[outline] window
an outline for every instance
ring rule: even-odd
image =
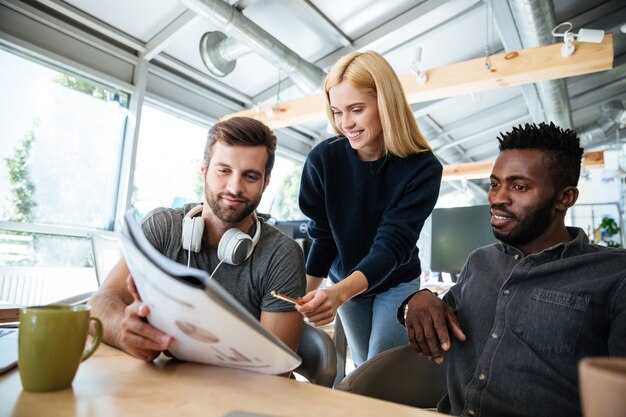
[[[57,226],[61,230],[91,229],[112,230],[116,206],[122,146],[127,115],[128,95],[67,71],[55,69],[8,50],[0,49],[0,88],[3,93],[0,102],[0,188],[0,214],[3,221],[42,224]],[[82,234],[63,236],[64,232],[38,233],[36,229],[42,226],[32,226],[33,233],[5,230],[0,231],[0,265],[75,267],[91,266],[91,253],[88,239],[76,237]]]
[[[0,194],[0,209],[3,219],[13,221],[84,227],[99,229],[112,229],[114,218],[121,152],[127,112],[127,95],[110,90],[91,81],[67,72],[60,72],[0,49],[0,88],[3,94],[0,106],[0,189],[9,191]]]
[[[208,129],[148,105],[143,105],[134,176],[132,204],[140,218],[156,207],[179,207],[190,202],[199,202],[203,200],[203,180],[200,170]]]
[[[259,212],[269,214],[274,218],[281,221],[292,220],[302,220],[306,218],[299,209],[298,198],[303,163],[298,162],[294,162],[278,155],[277,154],[269,185],[265,191],[258,209]]]
[[[132,203],[140,219],[155,207],[180,207],[186,203],[204,201],[203,180],[200,170],[209,127],[201,126],[147,104],[143,106],[136,161]],[[303,219],[298,207],[297,201],[302,165],[277,155],[269,186],[265,191],[258,212],[269,214],[280,220]]]

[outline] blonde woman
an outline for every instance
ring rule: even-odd
[[[409,343],[406,331],[396,320],[396,310],[403,300],[419,289],[421,268],[416,243],[424,223],[434,207],[438,196],[442,172],[442,167],[418,128],[397,76],[386,60],[378,52],[353,52],[340,59],[325,79],[326,106],[330,121],[338,135],[319,144],[309,153],[303,172],[299,199],[301,210],[309,219],[309,233],[313,242],[307,261],[307,293],[298,309],[312,324],[321,325],[331,322],[338,313],[342,321],[354,362],[358,365],[384,350]],[[335,284],[319,291],[319,286],[326,276]]]

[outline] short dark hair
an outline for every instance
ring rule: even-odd
[[[271,129],[266,125],[258,120],[247,117],[234,117],[217,123],[211,127],[208,133],[208,137],[204,152],[204,162],[208,166],[212,156],[214,144],[218,141],[229,146],[265,146],[268,152],[265,170],[265,175],[266,179],[270,175],[274,165],[277,140]]]
[[[545,152],[544,160],[546,167],[550,173],[553,184],[556,190],[560,190],[568,186],[577,186],[580,174],[583,149],[580,145],[580,141],[575,131],[568,129],[563,130],[551,121],[549,125],[543,122],[538,125],[528,123],[523,126],[513,127],[512,131],[503,134],[498,138],[500,151],[515,149],[539,149]]]

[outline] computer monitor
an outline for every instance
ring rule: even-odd
[[[308,220],[291,220],[289,221],[276,221],[275,227],[294,239],[302,238],[303,239],[310,239],[308,233]]]
[[[283,233],[297,241],[302,248],[306,257],[311,246],[311,240],[308,234],[308,220],[293,220],[291,221],[277,221],[274,226],[278,229]]]
[[[490,223],[490,215],[489,206],[485,205],[478,206],[435,209],[432,214],[432,223],[431,270],[439,272],[459,273],[471,252],[479,247],[491,244],[497,241],[493,235]]]

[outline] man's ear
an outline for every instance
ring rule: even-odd
[[[579,195],[579,191],[576,187],[572,186],[568,186],[559,192],[559,195],[555,205],[555,208],[559,211],[565,212],[576,203],[577,199]]]
[[[202,163],[200,168],[200,172],[201,172],[203,178],[206,178],[207,168],[208,168],[206,164],[204,163]]]

